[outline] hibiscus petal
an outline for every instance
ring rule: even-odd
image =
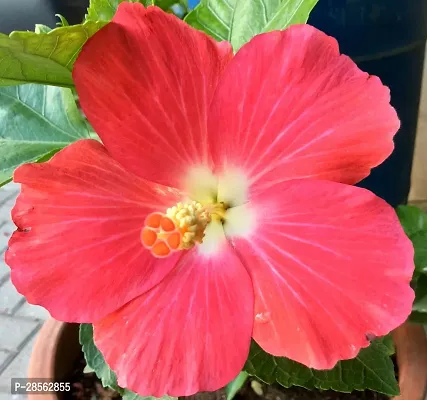
[[[18,229],[11,238],[5,260],[12,270],[11,278],[18,291],[24,295],[30,303],[39,304],[46,308],[54,318],[71,322],[90,322],[105,316],[154,286],[175,266],[179,255],[160,260],[153,257],[142,245],[140,237],[145,218],[150,212],[164,210],[179,200],[179,192],[145,181],[128,172],[112,159],[101,144],[92,140],[81,140],[63,150],[46,163],[23,165],[15,171],[14,180],[22,184],[22,189],[11,215]]]
[[[329,181],[301,180],[281,184],[252,199],[247,206],[247,213],[255,215],[256,224],[247,237],[233,237],[232,242],[251,275],[255,293],[255,323],[253,336],[263,349],[272,354],[287,357],[316,369],[331,369],[339,360],[355,357],[360,349],[369,345],[368,337],[385,335],[405,321],[410,312],[414,294],[409,285],[414,267],[412,246],[402,229],[393,209],[382,200],[367,190]]]
[[[295,25],[284,31],[278,31],[259,35],[241,49],[227,67],[219,84],[211,106],[208,123],[212,155],[217,169],[233,166],[241,168],[259,191],[276,183],[291,179],[318,178],[353,184],[367,176],[371,170],[389,156],[393,148],[393,137],[400,125],[395,110],[389,105],[390,97],[388,88],[382,85],[379,79],[361,71],[348,57],[340,55],[336,40],[308,25]]]
[[[219,76],[232,55],[231,46],[227,43],[218,44],[207,35],[192,28],[176,17],[155,7],[144,8],[141,4],[124,2],[120,6],[112,22],[90,38],[77,59],[73,72],[73,76],[83,110],[94,128],[113,157],[128,169],[141,177],[167,185],[177,187],[190,166],[209,163],[206,135],[207,111]]]
[[[159,397],[165,394],[173,396],[188,396],[200,391],[214,391],[222,387],[237,376],[246,361],[249,349],[253,324],[253,293],[252,284],[247,272],[229,245],[213,256],[206,257],[194,250],[181,259],[179,266],[155,288],[139,297],[106,318],[94,324],[95,342],[105,357],[106,361],[117,374],[118,384],[144,396],[149,395]]]

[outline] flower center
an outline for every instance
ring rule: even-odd
[[[166,213],[155,212],[147,216],[141,234],[141,240],[144,246],[151,251],[154,256],[161,258],[166,257],[175,251],[184,250],[194,247],[196,243],[202,243],[207,225],[212,220],[223,220],[226,210],[226,206],[222,203],[209,204],[205,206],[198,202],[194,201],[190,203],[178,203],[177,205],[166,210]]]

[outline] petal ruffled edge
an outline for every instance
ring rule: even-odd
[[[255,321],[253,337],[265,351],[274,355],[287,357],[314,369],[330,369],[339,361],[355,357],[361,348],[368,347],[370,336],[384,336],[406,320],[411,311],[414,294],[410,284],[414,268],[412,244],[405,234],[393,209],[386,202],[364,189],[326,181],[305,180],[287,182],[276,186],[251,199],[249,204],[244,205],[246,218],[252,215],[253,225],[243,234],[237,230],[231,240],[242,261],[250,273],[255,291]]]

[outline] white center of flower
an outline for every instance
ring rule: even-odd
[[[228,237],[249,236],[255,229],[255,214],[253,210],[248,204],[248,182],[245,176],[235,169],[226,174],[221,174],[217,177],[205,168],[193,168],[185,179],[184,185],[188,198],[166,210],[166,213],[153,213],[148,216],[141,234],[142,243],[157,257],[165,257],[175,251],[190,249],[196,245],[199,252],[204,255],[209,256],[218,252]]]
[[[183,185],[188,193],[189,197],[203,204],[217,202],[227,204],[229,208],[244,204],[248,201],[248,192],[249,182],[245,175],[240,171],[236,169],[232,169],[226,173],[223,173],[216,176],[208,169],[203,167],[192,168],[185,178]]]

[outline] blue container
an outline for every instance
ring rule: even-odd
[[[188,8],[191,9],[192,9],[199,4],[200,1],[198,0],[188,0]]]
[[[385,163],[373,170],[372,174],[359,185],[371,190],[394,206],[405,203],[409,194],[412,163],[417,123],[427,31],[427,0],[320,0],[310,17],[309,23],[337,38],[342,52],[352,57],[358,64],[361,69],[381,78],[384,84],[390,87],[392,95],[392,104],[396,109],[401,120],[402,126],[395,139],[396,150]]]

